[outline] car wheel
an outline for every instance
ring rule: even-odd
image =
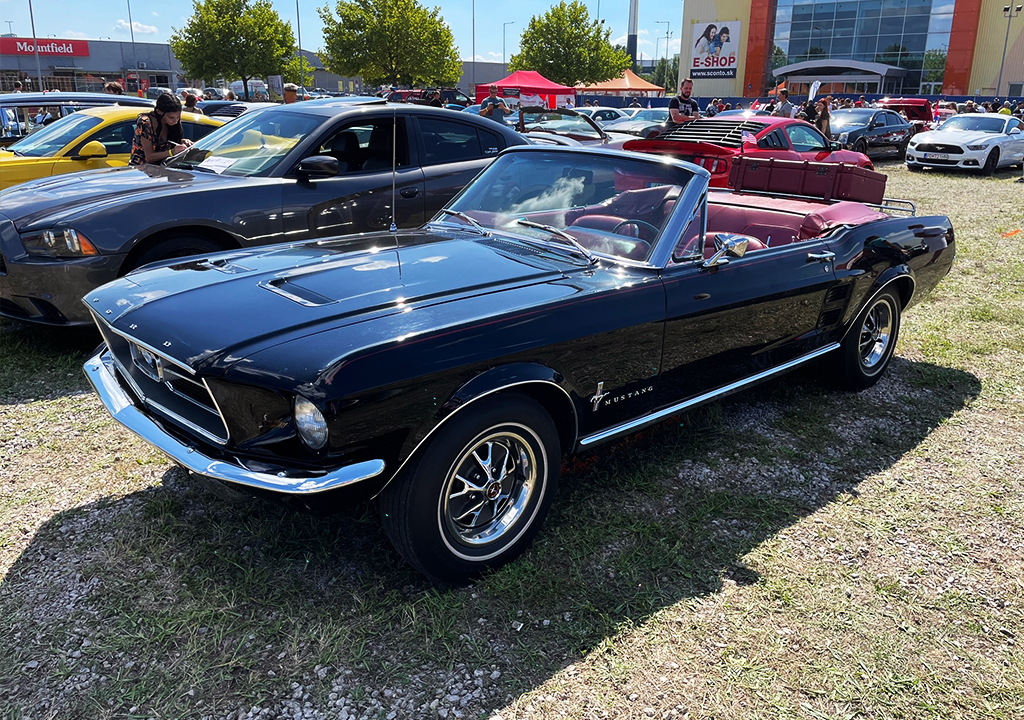
[[[921,166],[914,164],[909,164],[908,162],[907,167],[908,171],[913,172],[919,172],[922,168]]]
[[[839,381],[848,389],[859,390],[869,387],[878,381],[890,363],[898,338],[901,318],[901,303],[893,290],[887,289],[872,299],[861,313],[843,341],[838,358]]]
[[[125,273],[149,263],[206,253],[222,251],[222,247],[213,241],[200,236],[185,234],[179,234],[159,241],[133,258],[125,269]]]
[[[897,153],[897,159],[903,162],[906,158],[907,152],[909,144],[909,138],[902,143],[898,146]]]
[[[995,175],[999,160],[999,149],[994,147],[987,157],[982,170],[983,174],[990,176]]]
[[[443,582],[460,583],[473,579],[486,570],[504,565],[519,556],[528,546],[541,525],[551,505],[560,474],[560,448],[558,432],[549,414],[536,402],[518,395],[498,395],[480,401],[447,422],[423,451],[386,487],[378,501],[384,531],[405,560],[429,577]]]
[[[868,150],[867,145],[864,139],[860,139],[856,141],[852,149],[856,152],[866,155]]]

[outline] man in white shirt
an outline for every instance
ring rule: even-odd
[[[772,114],[773,116],[793,118],[795,114],[795,107],[789,102],[788,95],[788,90],[784,88],[778,91],[779,102]]]

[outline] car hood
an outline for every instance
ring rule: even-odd
[[[211,173],[182,171],[160,166],[144,165],[68,174],[27,182],[0,192],[0,205],[3,209],[3,214],[12,220],[20,232],[72,222],[79,215],[113,205],[130,205],[142,199],[162,195],[176,195],[205,187],[253,183],[253,178],[225,177]]]
[[[194,369],[221,370],[255,352],[317,332],[403,313],[412,313],[406,326],[416,330],[415,309],[558,279],[568,267],[524,246],[462,233],[453,234],[423,229],[396,234],[372,233],[332,240],[217,254],[164,263],[130,274],[91,292],[82,300],[104,323]]]
[[[927,131],[914,136],[915,143],[934,143],[963,145],[974,144],[980,144],[986,141],[999,139],[1003,135],[976,131]]]

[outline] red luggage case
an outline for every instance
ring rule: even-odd
[[[887,178],[884,174],[842,163],[822,163],[741,156],[733,159],[730,175],[729,185],[738,191],[746,190],[813,197],[828,201],[843,200],[877,204],[882,203]]]

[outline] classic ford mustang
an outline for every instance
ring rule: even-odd
[[[946,218],[892,214],[864,204],[711,189],[706,169],[676,160],[595,149],[520,147],[508,149],[424,227],[206,255],[148,266],[91,292],[84,298],[106,342],[84,369],[115,419],[196,473],[308,506],[349,491],[377,497],[385,530],[405,559],[432,578],[459,582],[519,556],[538,530],[554,498],[562,456],[617,437],[815,360],[825,359],[845,386],[862,389],[878,380],[892,357],[904,311],[936,286],[954,261],[953,229]]]

